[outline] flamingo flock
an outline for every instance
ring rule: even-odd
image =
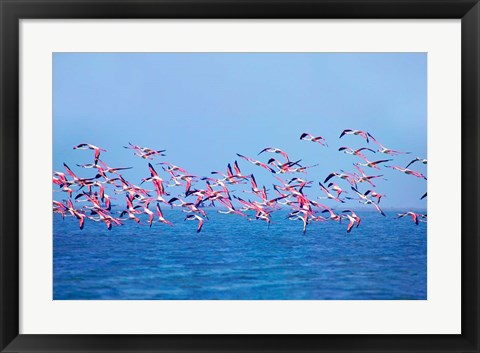
[[[380,207],[381,197],[386,197],[375,185],[376,180],[385,180],[384,173],[389,169],[426,181],[426,176],[420,172],[408,168],[413,165],[428,164],[425,158],[416,157],[403,167],[399,165],[386,165],[400,156],[411,153],[387,148],[367,131],[347,129],[341,132],[339,139],[360,142],[365,145],[359,148],[341,146],[335,153],[351,155],[354,160],[350,171],[333,171],[317,182],[307,179],[308,171],[319,164],[304,166],[301,159],[291,159],[288,153],[276,147],[265,147],[253,158],[237,153],[240,159],[228,163],[223,171],[213,171],[207,176],[196,175],[170,162],[157,160],[165,155],[166,150],[138,146],[129,142],[124,148],[133,151],[133,155],[145,161],[147,175],[136,183],[128,180],[120,173],[133,167],[110,167],[102,157],[108,152],[104,149],[88,143],[77,144],[73,149],[93,151],[93,163],[76,165],[79,169],[94,170],[90,178],[79,177],[67,164],[63,162],[64,171],[53,171],[54,192],[61,192],[64,196],[63,201],[53,200],[53,212],[64,218],[70,217],[78,221],[79,228],[83,229],[88,221],[103,223],[108,230],[131,221],[151,227],[156,224],[175,226],[163,213],[162,208],[179,208],[185,213],[184,221],[196,222],[196,233],[201,232],[209,218],[206,210],[226,215],[238,216],[251,221],[265,222],[270,228],[273,213],[280,210],[288,210],[287,220],[300,222],[303,234],[306,234],[308,226],[315,222],[334,222],[346,225],[347,234],[361,225],[361,218],[353,208],[356,203],[370,207],[382,217],[387,216]],[[256,172],[272,176],[272,188],[257,184],[254,174],[242,172],[239,161],[253,165]],[[324,137],[304,132],[298,138],[303,141],[316,143],[311,148],[325,149],[330,147]],[[416,225],[427,220],[427,215],[407,210],[394,218],[399,219],[409,216]],[[315,188],[322,193],[316,198],[309,197],[306,190],[311,188]],[[387,159],[372,158],[376,153],[388,155]],[[370,176],[366,169],[372,169],[378,172]],[[124,200],[119,202],[112,209],[112,200]],[[426,191],[419,199],[424,200],[427,196]],[[206,206],[214,206],[213,211]]]

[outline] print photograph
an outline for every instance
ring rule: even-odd
[[[82,53],[54,52],[53,57],[53,168],[52,172],[53,272],[53,300],[427,300],[427,52],[341,53],[302,52],[296,53]]]

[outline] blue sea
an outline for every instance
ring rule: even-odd
[[[70,218],[63,220],[58,214],[54,214],[53,259],[53,300],[336,300],[425,300],[427,296],[427,223],[415,225],[410,217],[395,219],[396,211],[386,211],[387,218],[368,210],[356,212],[362,219],[361,225],[346,234],[346,223],[339,224],[333,221],[312,223],[303,236],[301,222],[288,220],[284,211],[273,212],[270,228],[263,221],[250,221],[237,215],[225,215],[208,208],[209,219],[200,233],[196,233],[197,222],[184,220],[186,214],[178,210],[164,209],[164,217],[174,222],[174,227],[156,222],[151,228],[128,221],[108,231],[105,225],[87,220],[83,231],[79,229],[77,220]]]

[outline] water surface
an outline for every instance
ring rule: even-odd
[[[218,214],[215,210],[208,210],[210,221],[205,223],[202,232],[196,233],[196,222],[184,222],[185,214],[177,210],[164,210],[165,217],[175,223],[173,227],[158,223],[151,228],[130,222],[108,231],[103,224],[87,221],[84,230],[79,230],[77,221],[71,218],[61,219],[60,215],[54,215],[53,300],[91,299],[178,300],[206,300],[219,299],[242,300],[335,300],[427,299],[427,223],[416,226],[410,218],[394,219],[396,212],[387,212],[387,218],[370,211],[357,212],[362,219],[362,224],[347,235],[345,225],[334,222],[316,223],[309,226],[307,233],[303,236],[301,222],[287,220],[283,211],[274,212],[271,227],[260,221],[249,221],[239,216]]]

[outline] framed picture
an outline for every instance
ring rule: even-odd
[[[221,1],[42,1],[6,1],[1,2],[2,34],[1,284],[0,347],[2,352],[212,351],[419,352],[478,352],[478,190],[479,6],[477,1],[426,0],[422,1],[277,1],[259,2]]]

